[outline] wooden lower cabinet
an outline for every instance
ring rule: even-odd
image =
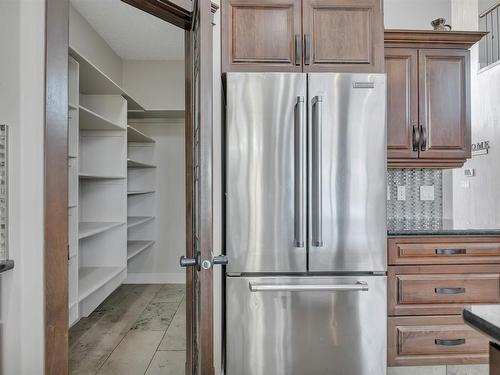
[[[490,359],[489,363],[490,369],[489,368],[490,374],[491,375],[496,375],[500,374],[500,345],[494,344],[495,343],[490,343],[490,348],[489,353]]]
[[[489,347],[488,339],[464,323],[462,313],[464,306],[474,304],[493,304],[500,303],[500,236],[469,237],[463,236],[435,237],[426,236],[414,237],[388,238],[388,366],[399,366],[455,365],[488,363]]]
[[[461,316],[413,316],[409,317],[388,317],[388,366],[409,366],[463,364],[475,364],[488,363],[488,357],[489,343],[487,338],[468,326],[464,324]]]

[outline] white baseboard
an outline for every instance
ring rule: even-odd
[[[164,283],[181,284],[185,284],[186,278],[185,273],[128,273],[126,280],[125,279],[124,284],[155,284]]]

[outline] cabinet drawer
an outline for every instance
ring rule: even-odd
[[[464,305],[484,303],[500,303],[500,266],[451,266],[389,267],[389,315],[423,315],[446,314],[460,314]]]
[[[441,316],[419,317],[393,317],[388,319],[388,358],[389,366],[416,365],[434,365],[476,363],[488,363],[488,339],[465,324],[460,316]]]
[[[409,239],[396,238],[388,240],[388,261],[390,265],[434,264],[481,264],[500,263],[500,238],[495,238],[476,239],[472,238],[455,239],[451,238],[417,238]]]

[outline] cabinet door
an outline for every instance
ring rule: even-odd
[[[385,68],[387,76],[387,136],[388,158],[401,159],[418,158],[418,51],[414,49],[385,48]]]
[[[285,72],[289,71],[298,72],[302,71],[301,16],[301,0],[222,0],[222,72],[235,71],[280,71]]]
[[[304,72],[311,72],[326,71],[337,72],[383,72],[384,52],[382,7],[381,0],[303,0],[304,63]]]
[[[470,157],[470,82],[469,51],[463,50],[429,49],[419,51],[419,117],[421,128],[420,151],[420,158],[433,159],[465,159]]]

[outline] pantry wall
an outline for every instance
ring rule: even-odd
[[[76,0],[71,2],[69,18],[69,144],[68,150],[69,280],[69,324],[74,325],[80,318],[89,316],[120,284],[185,283],[185,273],[178,265],[178,260],[185,252],[184,75],[184,32],[171,26],[167,33],[153,22],[141,23],[139,17],[151,17],[135,9],[124,5],[116,9],[105,9],[116,4],[112,2],[100,3],[102,14],[97,14],[89,2]],[[117,17],[106,18],[102,15],[112,11]],[[146,34],[155,35],[154,40],[147,38],[139,39]],[[172,44],[157,42],[162,40],[171,40]]]

